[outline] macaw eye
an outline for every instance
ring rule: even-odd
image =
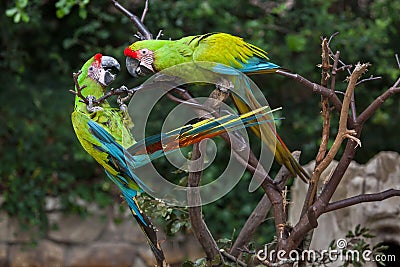
[[[87,69],[90,71],[94,70],[93,69],[93,67],[91,66]]]
[[[141,49],[141,51],[144,56],[147,52],[147,51],[143,49],[142,51]]]

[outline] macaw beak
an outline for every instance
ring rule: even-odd
[[[104,69],[104,77],[102,83],[106,86],[110,85],[115,79],[116,75],[117,74],[113,74],[113,71],[117,70],[117,72],[120,71],[120,65],[118,61],[114,58],[109,56],[102,56],[101,64],[103,69]]]
[[[136,78],[140,75],[137,72],[138,66],[139,68],[140,61],[137,59],[132,58],[130,57],[126,57],[126,67],[130,75],[131,75]]]
[[[130,74],[131,75],[136,78],[140,76],[146,76],[154,73],[154,71],[151,66],[145,66],[140,60],[130,57],[126,57],[126,67],[128,71]]]

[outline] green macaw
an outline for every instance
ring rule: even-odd
[[[143,231],[158,262],[162,262],[165,258],[158,243],[155,229],[148,217],[141,211],[136,200],[137,193],[144,188],[151,190],[132,170],[148,163],[152,160],[182,147],[196,143],[206,138],[211,138],[226,132],[235,130],[245,127],[251,127],[257,124],[270,122],[261,119],[271,113],[266,106],[239,116],[228,115],[215,119],[207,119],[194,124],[189,124],[166,133],[149,137],[136,143],[131,133],[130,129],[133,125],[125,113],[118,108],[112,108],[106,99],[94,108],[81,100],[98,99],[104,95],[106,88],[114,79],[115,75],[111,73],[111,68],[120,69],[118,61],[111,57],[96,54],[84,64],[78,77],[75,89],[75,106],[72,115],[72,123],[76,134],[83,148],[104,168],[107,175],[120,189],[133,215]]]
[[[117,60],[111,57],[96,54],[84,64],[78,77],[78,82],[79,88],[75,87],[76,94],[75,101],[75,106],[71,116],[73,128],[83,148],[104,168],[107,175],[119,188],[123,194],[128,204],[133,216],[137,221],[145,235],[158,261],[163,261],[164,257],[163,253],[158,244],[155,229],[148,217],[142,212],[137,203],[136,198],[137,192],[141,190],[138,184],[144,184],[141,180],[131,172],[124,162],[124,157],[113,151],[119,149],[109,146],[105,146],[99,138],[94,135],[93,127],[97,126],[106,131],[111,137],[115,146],[123,146],[129,147],[136,143],[129,129],[134,125],[127,118],[119,108],[113,108],[106,100],[89,110],[87,104],[82,101],[82,97],[98,99],[104,95],[107,86],[114,81],[115,75],[111,72],[113,68],[120,69],[120,65]]]
[[[273,73],[283,68],[271,62],[270,62],[266,52],[260,48],[246,42],[242,38],[224,33],[208,33],[208,34],[184,37],[178,40],[144,40],[135,42],[124,50],[128,72],[135,77],[157,72],[162,71],[179,64],[193,62],[209,62],[213,63],[211,70],[218,74],[231,75],[236,76],[231,72],[232,68],[246,74],[262,74]],[[284,165],[290,170],[293,175],[297,175],[306,182],[309,178],[308,174],[294,158],[271,124],[262,124],[251,127],[252,131],[275,153],[275,157],[279,163]],[[240,78],[233,81],[232,96],[233,101],[239,112],[242,114],[261,107],[250,88],[245,80]]]

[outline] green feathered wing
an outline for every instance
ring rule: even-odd
[[[126,48],[124,52],[127,58],[136,56],[135,50],[148,49],[153,52],[153,65],[155,71],[161,71],[179,64],[191,62],[211,62],[215,64],[213,72],[226,75],[232,75],[227,66],[249,75],[274,73],[282,67],[270,62],[265,51],[253,45],[246,42],[241,38],[224,33],[210,33],[202,35],[190,36],[177,40],[146,40],[136,42]],[[276,160],[281,164],[286,166],[293,175],[297,175],[305,181],[309,180],[309,175],[293,157],[286,145],[276,132],[274,127],[270,124],[263,124],[261,125],[254,125],[251,129],[275,154]],[[250,87],[246,85],[246,81],[233,77],[233,90],[232,99],[239,112],[243,114],[247,112],[261,107]],[[135,71],[128,69],[131,74]]]
[[[104,168],[107,175],[118,187],[124,196],[134,217],[145,234],[149,244],[158,262],[164,261],[164,256],[157,241],[156,231],[150,220],[141,210],[136,200],[137,192],[141,190],[139,186],[143,183],[127,166],[118,146],[131,146],[136,143],[130,132],[129,128],[133,126],[132,122],[118,109],[111,107],[107,101],[102,102],[98,111],[90,113],[87,109],[86,104],[81,102],[79,97],[76,95],[74,111],[71,116],[73,127],[78,138],[83,148]],[[82,68],[78,79],[79,87],[84,87],[81,92],[84,97],[91,95],[97,98],[103,96],[106,87],[97,79],[101,79],[105,72],[101,65],[103,57],[98,54],[88,61]],[[94,135],[93,124],[101,128],[112,137],[114,143],[109,144],[105,143],[100,139]]]

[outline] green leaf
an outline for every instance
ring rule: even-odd
[[[6,12],[6,16],[11,17],[15,15],[18,11],[19,10],[15,7],[13,8],[7,9]]]

